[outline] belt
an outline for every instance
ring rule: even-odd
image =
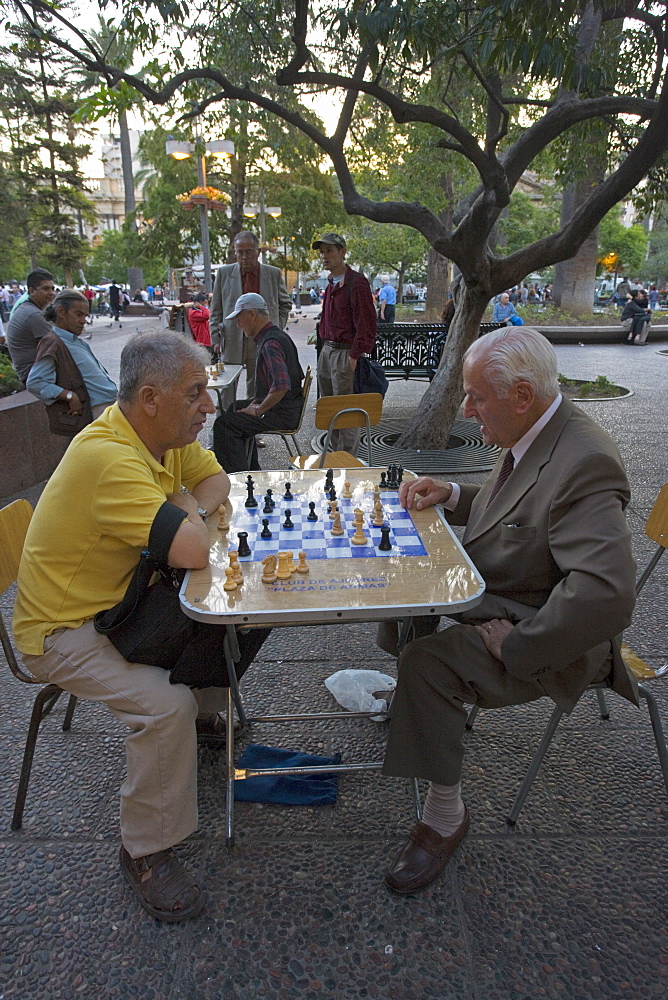
[[[350,349],[352,346],[352,342],[346,342],[338,341],[326,340],[322,342],[329,345],[333,349]]]

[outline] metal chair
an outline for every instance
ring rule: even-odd
[[[15,655],[1,610],[0,613],[0,641],[12,673],[21,681],[30,684],[42,684],[42,689],[37,693],[32,709],[11,825],[12,830],[20,830],[36,743],[41,723],[54,707],[64,691],[55,684],[45,684],[22,669]],[[33,511],[28,501],[21,499],[10,504],[0,510],[0,594],[4,594],[16,581],[23,545]],[[64,731],[69,731],[76,704],[76,696],[70,695],[62,727]]]
[[[659,710],[654,694],[643,681],[649,677],[668,676],[668,664],[654,672],[627,647],[623,646],[622,653],[626,666],[637,677],[639,693],[647,705],[665,786],[668,794],[668,751]],[[663,484],[645,526],[645,534],[656,543],[656,547],[637,581],[635,591],[638,596],[668,546],[668,484]],[[555,732],[564,713],[559,707],[555,706],[534,756],[507,818],[508,825],[514,826],[550,745]],[[590,685],[588,689],[596,692],[602,720],[608,720],[609,716],[604,693],[610,688],[603,682]],[[471,729],[479,708],[475,705],[468,716],[466,728]]]
[[[296,435],[301,428],[305,413],[312,382],[312,368],[308,365],[305,375],[302,388],[303,402],[297,425],[292,429],[262,429],[262,437],[266,437],[270,435],[280,435],[285,443],[290,460],[299,455],[299,448]],[[292,444],[294,448],[294,455],[292,450],[288,439],[292,439]]]
[[[292,459],[291,465],[298,470],[373,466],[371,436],[371,425],[377,424],[381,420],[383,397],[378,393],[360,393],[354,394],[320,397],[316,403],[315,424],[316,428],[327,431],[320,455],[299,455]],[[353,427],[365,427],[368,462],[364,462],[346,451],[329,451],[333,430]]]

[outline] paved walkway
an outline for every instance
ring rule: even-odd
[[[137,997],[155,1000],[350,1000],[368,997],[389,1000],[621,1000],[650,1000],[668,995],[667,801],[645,712],[611,698],[612,720],[602,723],[588,697],[565,722],[514,831],[503,820],[551,708],[548,703],[482,714],[467,741],[464,786],[473,828],[442,880],[418,897],[397,899],[386,891],[381,877],[412,820],[407,784],[371,773],[341,778],[337,806],[312,809],[238,805],[237,847],[229,853],[224,844],[223,761],[209,748],[200,755],[200,830],[182,850],[209,891],[207,912],[190,924],[166,926],[142,912],[118,874],[118,791],[124,768],[121,729],[100,708],[81,703],[69,735],[59,731],[62,710],[47,721],[38,746],[23,831],[11,834],[9,822],[32,693],[4,672],[0,675],[5,719],[0,738],[1,957],[1,1000],[107,1000]],[[653,348],[558,346],[560,371],[572,377],[606,376],[633,389],[635,395],[619,402],[582,404],[614,436],[624,455],[634,493],[629,517],[639,557],[649,551],[642,527],[658,488],[668,480],[665,404],[668,360]],[[265,710],[334,705],[321,681],[336,669],[361,665],[392,672],[394,662],[375,647],[373,626],[284,630],[271,637],[244,683],[248,698]],[[381,755],[387,728],[364,720],[336,727],[327,723],[255,729],[251,739],[313,752],[372,758]],[[668,658],[667,559],[644,592],[627,639],[649,663],[657,667]],[[415,406],[425,384],[393,382],[385,406],[395,414]],[[121,334],[94,332],[92,346],[113,372],[126,329]],[[268,469],[285,466],[285,450],[280,439],[270,439],[260,459]],[[313,321],[304,319],[293,328],[305,361],[316,353],[304,343]],[[653,684],[668,722],[668,682]]]

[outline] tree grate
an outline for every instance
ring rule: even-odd
[[[499,453],[497,446],[484,444],[478,424],[470,420],[455,420],[447,448],[440,450],[411,450],[397,448],[395,443],[405,427],[405,420],[387,418],[371,431],[373,465],[379,468],[394,463],[421,474],[471,473],[489,471],[495,463]],[[323,432],[312,438],[311,446],[314,452],[321,451],[327,434]],[[363,459],[366,455],[366,436],[364,432],[358,454]]]

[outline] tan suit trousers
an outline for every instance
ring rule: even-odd
[[[477,705],[481,708],[496,708],[530,702],[546,695],[539,683],[514,678],[497,659],[489,653],[475,628],[469,625],[455,625],[438,633],[416,640],[405,647],[398,661],[399,679],[393,702],[389,736],[383,770],[386,775],[423,778],[445,785],[454,785],[460,780],[463,754],[462,741],[468,712],[465,706]]]
[[[125,660],[106,637],[97,633],[91,619],[76,629],[61,629],[46,638],[43,656],[23,655],[25,666],[33,675],[46,682],[56,684],[77,697],[102,703],[131,730],[125,741],[127,775],[121,787],[120,821],[122,842],[132,857],[137,858],[169,848],[182,841],[197,829],[197,752],[195,722],[198,711],[215,711],[224,704],[222,688],[211,688],[195,693],[183,684],[170,684],[169,672],[159,667],[132,663]]]

